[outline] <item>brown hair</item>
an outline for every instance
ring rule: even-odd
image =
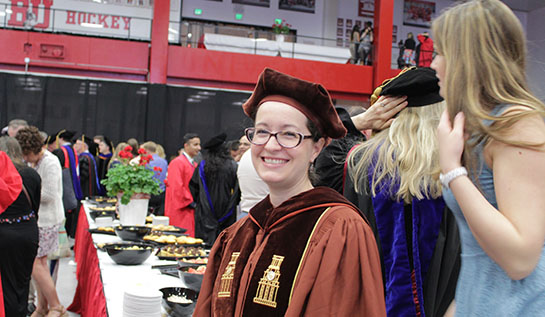
[[[15,138],[7,136],[2,136],[4,137],[0,137],[0,151],[4,151],[8,156],[16,167],[18,169],[24,166],[23,158],[21,148],[19,144]]]
[[[152,153],[155,154],[157,150],[157,144],[152,141],[147,141],[141,145],[141,148],[144,148],[148,153]]]
[[[134,138],[131,138],[126,141],[126,143],[133,148],[131,152],[134,156],[135,157],[139,155],[138,153],[139,145],[138,141]]]
[[[20,129],[15,137],[19,143],[21,148],[24,155],[32,153],[37,155],[42,150],[43,142],[43,138],[37,128],[33,126]]]

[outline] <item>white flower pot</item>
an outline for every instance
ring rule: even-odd
[[[145,225],[146,218],[148,209],[149,199],[131,199],[127,205],[119,203],[119,211],[120,221],[122,226],[129,226],[133,225],[137,226],[141,226]]]
[[[284,42],[285,36],[284,34],[276,34],[276,41],[279,42]]]

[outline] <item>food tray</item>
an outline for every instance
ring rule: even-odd
[[[182,255],[184,254],[169,256],[163,255],[159,255],[163,249],[171,246],[167,246],[157,250],[155,254],[160,260],[176,260],[184,258],[189,259],[204,258],[208,256],[208,253],[204,248],[200,247],[190,246],[190,247],[199,249],[205,252],[205,254],[197,255]],[[187,247],[181,246],[185,248]]]
[[[178,272],[178,268],[177,270],[178,265],[176,264],[172,264],[174,265],[156,265],[152,266],[152,269],[160,269],[158,270],[162,273],[161,274],[172,276],[177,278],[179,277]]]
[[[100,234],[104,234],[116,236],[116,235],[115,231],[106,231],[100,230],[97,228],[93,228],[95,229],[88,229],[89,232],[93,234],[97,233]]]
[[[115,205],[105,204],[99,204],[97,205],[91,206],[90,205],[89,210],[94,211],[116,211],[116,209]]]
[[[151,236],[155,236],[150,233],[144,237],[143,236],[143,241],[146,242],[152,242],[158,245],[163,246],[171,245],[184,246],[201,247],[205,247],[206,245],[202,242],[198,242],[203,240],[199,239],[199,241],[194,241],[198,243],[180,243],[183,242],[189,242],[188,239],[182,237],[187,235],[175,235],[167,233],[164,233],[153,240],[148,239],[144,239],[144,238],[148,238]],[[166,240],[160,241],[156,241],[162,238],[162,236],[166,237],[169,236],[174,236],[174,237],[171,242],[164,241]],[[187,237],[191,240],[193,238],[189,237]]]
[[[153,227],[150,223],[146,223],[146,226],[152,227],[152,231],[160,231],[169,234],[174,233],[181,234],[186,232],[187,230],[187,229],[176,226],[171,226],[175,228],[175,230],[165,230],[157,229],[153,228]]]

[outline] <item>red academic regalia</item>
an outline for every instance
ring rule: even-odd
[[[386,316],[380,259],[373,232],[359,211],[338,193],[329,188],[319,187],[290,198],[279,206],[273,207],[267,197],[251,209],[248,217],[244,218],[222,232],[213,246],[200,292],[194,316]]]
[[[0,214],[10,205],[15,201],[19,195],[22,189],[22,180],[20,174],[19,174],[9,158],[6,153],[0,151]]]
[[[194,172],[195,165],[190,162],[186,156],[182,154],[175,159],[169,164],[166,185],[165,208],[165,216],[169,216],[171,225],[178,226],[187,229],[187,234],[193,237],[195,236],[195,228],[194,209],[187,206],[193,202],[193,198],[188,186]]]
[[[417,37],[420,43],[421,43],[420,50],[420,55],[418,65],[420,67],[430,67],[431,64],[433,59],[433,55],[434,47],[433,40],[430,38],[421,34],[420,33]]]

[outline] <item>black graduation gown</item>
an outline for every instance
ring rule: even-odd
[[[227,160],[220,170],[216,171],[216,181],[209,180],[202,172],[201,163],[207,163],[203,160],[195,170],[189,184],[189,188],[196,204],[195,213],[195,237],[203,239],[206,244],[213,244],[220,232],[231,225],[236,221],[236,207],[240,200],[240,191],[237,178],[237,163],[231,160]],[[210,205],[203,181],[204,178],[211,202],[213,206]]]
[[[99,180],[102,180],[106,178],[106,175],[108,170],[108,166],[112,156],[111,154],[108,156],[104,156],[99,154],[99,156],[96,156],[96,162],[98,171],[98,176]]]
[[[343,185],[345,173],[344,167],[345,160],[351,148],[355,145],[365,140],[365,136],[355,127],[347,111],[341,108],[336,108],[343,124],[347,130],[345,138],[333,140],[328,146],[324,148],[315,161],[314,166],[314,170],[318,178],[313,184],[315,187],[322,186],[329,187],[337,191],[338,193],[343,194]]]
[[[57,156],[62,167],[64,168],[65,163],[65,159],[64,154],[62,150],[58,148],[58,149],[53,150],[52,153],[53,154]]]
[[[455,219],[451,211],[445,207],[439,229],[438,235],[428,271],[423,282],[423,292],[424,312],[426,316],[443,316],[451,302],[454,298],[461,260],[460,255],[461,249],[459,235]],[[360,194],[356,193],[352,180],[348,175],[345,180],[344,196],[358,207],[367,218],[375,236],[381,258],[381,264],[384,278],[385,269],[383,253],[381,244],[373,205],[372,198],[369,194]],[[411,205],[405,205],[405,217],[410,213]]]
[[[79,178],[81,186],[83,197],[92,197],[100,195],[100,189],[98,188],[97,179],[98,178],[96,166],[96,161],[94,160],[94,156],[92,157],[83,154],[79,156]]]
[[[6,316],[26,316],[27,310],[27,302],[29,290],[29,286],[34,260],[36,256],[38,248],[39,236],[37,222],[37,216],[39,209],[41,194],[41,179],[38,173],[33,169],[29,167],[23,167],[18,169],[21,178],[30,198],[30,202],[22,190],[17,199],[3,212],[0,218],[11,219],[27,215],[34,210],[36,217],[9,224],[10,223],[0,223],[0,264],[1,280],[3,292],[4,306],[0,308],[5,310]]]

